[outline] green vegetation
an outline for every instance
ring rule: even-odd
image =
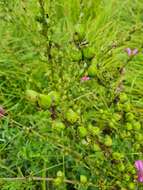
[[[143,189],[143,185],[138,182],[134,165],[135,161],[143,159],[143,44],[143,0],[29,0],[0,0],[0,7],[0,101],[0,190],[114,190]]]

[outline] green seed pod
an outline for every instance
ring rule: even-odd
[[[113,117],[115,120],[116,121],[122,120],[121,119],[121,115],[117,113],[115,113],[114,112]]]
[[[107,118],[107,116],[104,112],[101,116],[102,120],[106,120]]]
[[[88,133],[86,128],[82,126],[78,127],[78,129],[80,137],[86,137]]]
[[[25,95],[27,100],[28,100],[32,103],[36,103],[38,95],[38,93],[36,91],[32,90],[26,90],[26,91]]]
[[[123,103],[127,101],[128,99],[127,95],[125,93],[121,93],[119,97],[121,103]]]
[[[52,91],[49,93],[48,94],[50,97],[52,101],[52,105],[58,105],[60,102],[60,94],[59,93],[55,91]]]
[[[136,185],[132,182],[130,182],[128,186],[130,190],[135,190],[136,189]]]
[[[113,121],[110,121],[108,124],[110,128],[115,128],[116,125],[115,125]]]
[[[138,143],[136,144],[134,144],[134,148],[135,150],[139,150],[141,145]]]
[[[131,123],[127,123],[125,126],[128,131],[129,129],[129,131],[133,129],[131,128],[133,128]]]
[[[79,24],[75,25],[75,33],[78,37],[78,41],[82,41],[85,37],[85,33],[84,26],[82,24]],[[76,38],[77,40],[77,37]]]
[[[127,104],[126,102],[123,106],[124,111],[126,112],[130,112],[131,110],[131,104],[127,102]]]
[[[124,157],[125,156],[121,153],[117,152],[113,152],[112,155],[113,159],[118,160],[122,160]]]
[[[69,109],[66,114],[66,117],[67,121],[68,121],[73,124],[74,123],[79,119],[79,115],[71,109]]]
[[[121,190],[128,190],[126,188],[122,187],[121,186]]]
[[[94,51],[94,56],[92,60],[91,59],[91,64],[96,65],[97,65],[98,61],[97,63],[97,59],[95,55],[95,49]]]
[[[123,175],[125,176],[123,176],[125,180],[125,181],[129,181],[130,179],[130,175],[126,174]]]
[[[130,112],[128,113],[126,113],[125,118],[126,116],[126,120],[132,122],[134,119],[134,114]]]
[[[126,137],[130,137],[131,135],[131,134],[128,130],[126,133]]]
[[[90,124],[88,125],[88,129],[91,134],[91,135],[96,136],[97,134],[97,137],[100,133],[100,129],[99,128],[94,126]]]
[[[58,177],[54,179],[54,185],[56,186],[60,186],[62,184],[63,180],[62,181],[61,177]]]
[[[121,182],[120,181],[116,181],[116,185],[120,186],[121,184]]]
[[[73,49],[70,53],[70,54],[72,61],[77,61],[77,62],[81,60],[82,59],[82,55],[81,51],[77,49]]]
[[[109,147],[112,146],[112,138],[111,137],[107,135],[105,138],[104,143],[105,145]]]
[[[52,57],[56,57],[58,55],[59,51],[58,49],[53,47],[52,49],[51,47],[51,55]]]
[[[59,177],[63,178],[64,177],[64,173],[62,171],[58,171],[57,173],[57,177]]]
[[[80,175],[80,181],[82,184],[86,184],[87,182],[87,177],[84,175]]]
[[[93,77],[95,77],[97,74],[97,70],[96,65],[92,64],[91,64],[88,69],[88,76]]]
[[[127,172],[128,170],[131,174],[135,174],[136,172],[134,166],[132,164],[128,164],[127,167]]]
[[[75,43],[78,43],[79,41],[79,35],[76,31],[73,35],[73,39]]]
[[[38,97],[38,103],[40,107],[45,108],[45,109],[50,108],[50,107],[52,104],[52,100],[50,96],[48,95],[43,94],[39,94]]]
[[[123,109],[123,104],[122,104],[118,102],[117,105],[116,110],[118,111],[122,111]]]
[[[54,121],[52,125],[53,129],[60,132],[64,130],[65,128],[65,126],[63,122],[59,121]]]
[[[133,129],[136,130],[140,130],[141,128],[141,123],[139,121],[135,121],[134,123],[133,121]]]
[[[121,164],[117,164],[119,165],[117,166],[119,171],[122,172],[125,170],[125,165],[123,163],[119,163]]]
[[[126,136],[126,131],[124,131],[120,134],[122,136],[120,137],[124,139],[125,137],[126,139],[127,134]]]
[[[83,49],[84,58],[88,59],[92,59],[95,55],[95,49],[92,47],[87,47]]]
[[[96,136],[100,135],[101,132],[99,128],[97,127],[93,127],[91,131],[92,131],[92,135],[94,136],[98,135]]]
[[[100,151],[101,150],[98,144],[93,144],[93,149],[96,153],[96,151]]]
[[[136,141],[141,142],[142,142],[143,138],[143,135],[139,133],[138,132],[135,136]]]
[[[100,114],[103,114],[104,112],[103,108],[102,110],[101,108],[99,111]]]

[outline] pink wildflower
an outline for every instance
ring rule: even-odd
[[[0,118],[4,116],[5,113],[5,109],[4,111],[3,107],[0,106]]]
[[[87,81],[91,78],[87,76],[83,76],[81,79],[81,81]]]
[[[141,160],[136,160],[135,162],[135,166],[137,170],[138,180],[138,181],[143,183],[143,161]]]

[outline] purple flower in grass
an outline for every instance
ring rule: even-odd
[[[135,162],[135,166],[137,170],[138,180],[138,181],[143,183],[143,161],[141,160],[136,160]]]
[[[138,49],[136,48],[132,50],[133,49],[127,48],[126,47],[125,52],[127,52],[128,56],[134,56],[138,53]]]
[[[0,107],[0,118],[4,116],[5,112],[5,111],[1,105]]]
[[[136,47],[133,51],[132,49],[132,55],[136,55],[138,53],[138,49]]]
[[[132,50],[130,48],[126,48],[125,50],[130,57],[132,54]]]

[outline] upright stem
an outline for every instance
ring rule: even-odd
[[[48,25],[46,21],[45,14],[44,4],[44,0],[39,0],[40,9],[42,21],[41,25],[42,23],[42,34],[46,37],[47,37],[48,29]]]
[[[43,167],[42,178],[46,179],[44,178],[46,178],[46,169],[45,171],[46,166],[46,162],[44,161]],[[41,186],[42,184],[42,190],[46,190],[46,181],[47,180],[43,180]]]
[[[53,82],[54,79],[54,71],[53,60],[51,54],[52,42],[53,41],[49,40],[48,36],[50,32],[49,27],[49,26],[46,20],[46,16],[48,16],[45,11],[44,4],[44,0],[37,0],[39,1],[40,9],[41,16],[42,22],[41,21],[42,29],[42,35],[45,37],[46,41],[46,52],[47,62],[50,62],[51,68],[51,76]]]

